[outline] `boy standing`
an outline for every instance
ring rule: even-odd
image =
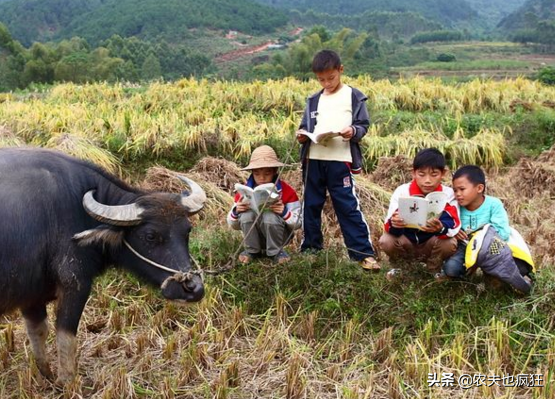
[[[363,269],[378,271],[380,267],[375,258],[376,254],[370,239],[369,228],[363,216],[355,190],[353,175],[362,172],[362,156],[359,143],[369,128],[369,116],[365,104],[367,97],[357,89],[342,84],[341,78],[344,68],[337,53],[329,50],[323,50],[316,54],[312,63],[312,69],[323,89],[308,98],[306,109],[297,136],[298,142],[302,144],[301,155],[303,179],[305,187],[303,210],[303,227],[304,233],[301,251],[313,250],[317,251],[323,249],[323,238],[321,228],[321,215],[328,190],[331,198],[350,258],[359,262]],[[300,133],[304,131],[312,133],[339,132],[340,136],[329,139],[319,144],[312,143],[306,136]]]
[[[457,240],[453,237],[459,232],[460,224],[458,206],[451,188],[440,183],[446,173],[446,163],[443,154],[435,148],[428,148],[418,152],[413,161],[413,180],[409,183],[399,186],[393,193],[384,225],[384,233],[379,240],[380,246],[388,255],[393,262],[402,259],[408,260],[413,259],[424,261],[429,271],[439,271],[444,260],[450,257],[457,250]],[[439,191],[447,194],[447,204],[439,217],[428,220],[426,226],[419,228],[408,228],[398,212],[398,201],[400,197],[418,196],[423,197],[434,191]],[[392,268],[386,276],[389,280],[401,270]]]
[[[241,230],[244,236],[245,249],[238,257],[239,263],[248,264],[256,257],[265,255],[271,258],[278,264],[284,264],[291,258],[283,248],[292,237],[292,231],[300,227],[300,202],[294,189],[284,181],[278,178],[278,167],[286,166],[279,161],[275,152],[272,147],[264,145],[257,148],[252,152],[249,165],[242,170],[251,170],[252,172],[245,185],[254,188],[259,185],[270,183],[274,183],[279,197],[278,201],[268,206],[268,210],[263,212],[259,215],[250,208],[250,204],[244,201],[239,193],[235,195],[234,204],[227,217],[228,226],[236,230]]]
[[[457,170],[453,176],[453,187],[457,201],[460,206],[461,224],[461,229],[455,237],[460,242],[456,253],[445,262],[442,273],[436,275],[436,279],[441,280],[466,276],[465,256],[468,242],[471,234],[488,226],[480,240],[475,243],[474,247],[482,246],[473,257],[476,265],[480,267],[486,274],[496,277],[522,292],[529,293],[531,286],[531,280],[528,275],[533,269],[533,263],[528,248],[516,231],[510,228],[507,213],[501,201],[495,197],[485,195],[486,182],[484,173],[480,167],[473,165],[466,165]],[[515,263],[510,247],[513,242],[518,249],[523,262]],[[519,239],[511,240],[516,235]]]

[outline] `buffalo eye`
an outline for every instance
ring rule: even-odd
[[[159,240],[158,236],[155,233],[149,232],[145,234],[145,237],[146,241],[153,243],[154,242],[159,241]]]

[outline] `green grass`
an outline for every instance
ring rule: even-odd
[[[224,298],[254,314],[264,314],[275,302],[277,296],[284,296],[293,312],[307,313],[317,311],[320,316],[319,323],[321,339],[342,326],[346,321],[354,319],[375,333],[389,327],[395,327],[395,333],[402,342],[414,337],[431,319],[440,344],[450,341],[457,333],[466,333],[489,323],[492,318],[506,320],[514,327],[520,346],[529,344],[526,333],[537,334],[550,330],[551,323],[555,322],[555,304],[552,300],[555,295],[555,274],[550,267],[539,273],[533,295],[523,298],[509,289],[494,289],[485,283],[481,276],[473,276],[472,280],[438,284],[434,282],[431,274],[414,264],[406,264],[406,273],[399,281],[389,282],[384,278],[385,271],[374,274],[363,271],[356,263],[346,259],[344,247],[338,246],[316,254],[293,254],[293,261],[285,266],[274,265],[268,259],[256,260],[249,266],[238,265],[228,273],[213,278],[212,282],[222,290]],[[198,238],[193,237],[192,248],[198,259],[210,269],[226,263],[240,243],[239,236],[225,230],[216,230],[207,241],[207,234],[197,230]],[[384,269],[389,268],[388,263],[384,262]],[[538,356],[538,362],[546,356]]]

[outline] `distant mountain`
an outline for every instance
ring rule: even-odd
[[[117,33],[123,37],[136,36],[142,39],[164,38],[169,41],[179,40],[187,36],[189,29],[198,28],[230,29],[252,34],[266,33],[287,24],[287,16],[282,12],[249,0],[150,0],[8,0],[0,4],[0,19],[9,29],[13,37],[27,46],[34,41],[56,40],[78,36],[86,38],[92,45]]]
[[[555,21],[555,0],[528,0],[519,8],[501,21],[498,26],[502,30],[508,32],[514,32],[518,30],[536,29],[539,22],[547,20]]]
[[[484,27],[487,29],[493,29],[503,19],[523,5],[527,0],[466,0],[477,12],[480,19],[482,19],[485,23]]]
[[[378,11],[382,12],[386,11],[397,12],[416,12],[427,18],[438,22],[445,26],[450,27],[455,26],[458,22],[471,20],[477,18],[478,14],[476,10],[472,8],[468,2],[464,0],[344,0],[340,1],[332,0],[257,0],[258,2],[280,8],[291,10],[298,10],[302,12],[310,10],[320,13],[325,13],[331,15],[356,15],[368,11]]]

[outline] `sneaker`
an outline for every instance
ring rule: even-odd
[[[359,264],[364,270],[369,271],[374,271],[376,272],[381,270],[381,267],[374,257],[368,257],[358,262]]]
[[[280,252],[272,257],[273,261],[278,264],[283,264],[289,262],[291,258],[288,253],[284,250],[280,250]]]
[[[396,268],[389,270],[386,274],[386,279],[389,281],[393,281],[400,277],[402,273],[402,270],[397,268]]]
[[[238,259],[239,263],[243,264],[244,265],[251,263],[253,261],[255,254],[250,253],[246,251],[244,251],[239,254]]]

